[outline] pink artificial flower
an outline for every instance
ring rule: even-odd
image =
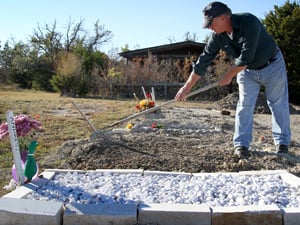
[[[30,119],[27,115],[23,114],[21,114],[14,117],[16,127],[17,135],[20,136],[26,136],[31,130],[32,129],[39,129],[41,128],[41,124],[39,121],[32,119]],[[7,122],[5,122],[0,125],[0,139],[4,138],[4,137],[8,136],[9,132],[8,131],[8,126]]]

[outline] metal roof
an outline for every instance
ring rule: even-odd
[[[160,58],[170,57],[179,58],[183,58],[190,55],[202,53],[203,49],[206,44],[192,41],[183,41],[185,42],[180,42],[169,44],[139,49],[128,51],[122,52],[118,54],[124,58],[131,59],[136,57],[140,57],[144,58],[148,57],[150,51],[151,54],[156,56]]]

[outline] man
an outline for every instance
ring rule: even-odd
[[[234,63],[222,76],[219,81],[219,86],[229,85],[236,75],[239,88],[239,100],[237,104],[235,120],[235,130],[233,139],[234,149],[234,154],[240,157],[245,157],[249,156],[249,147],[252,140],[253,116],[254,109],[261,86],[265,86],[265,92],[268,104],[272,113],[272,133],[277,153],[287,153],[291,135],[290,128],[290,120],[288,96],[287,74],[284,60],[280,50],[277,46],[274,40],[267,32],[265,28],[257,17],[249,13],[232,14],[231,9],[221,2],[213,2],[204,8],[204,27],[214,31],[211,35],[202,53],[193,68],[193,70],[185,84],[178,92],[174,99],[178,101],[184,101],[187,95],[195,84],[206,72],[207,68],[218,53],[222,50],[235,59]]]

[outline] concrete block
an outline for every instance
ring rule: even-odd
[[[9,193],[3,196],[4,197],[10,198],[14,198],[18,199],[23,198],[30,193],[34,191],[39,187],[33,184],[29,183],[30,184],[27,184],[23,186],[17,187],[16,189]]]
[[[192,173],[192,176],[196,177],[200,177],[207,176],[217,177],[221,175],[227,175],[227,176],[229,175],[238,177],[240,175],[236,172],[218,172],[208,173],[205,172],[201,173]]]
[[[284,209],[283,210],[283,217],[284,225],[299,225],[300,223],[300,208],[286,208]]]
[[[141,204],[138,209],[138,225],[155,225],[159,224],[166,225],[211,225],[211,211],[208,206],[200,205],[178,204],[154,204]]]
[[[289,173],[285,170],[254,170],[252,171],[243,171],[237,172],[241,175],[272,175],[281,174],[279,175],[283,174],[287,174]]]
[[[67,204],[65,212],[63,219],[65,225],[97,225],[101,224],[102,225],[131,225],[136,224],[137,220],[137,206],[133,204],[129,205],[105,204],[93,205],[95,204]]]
[[[52,179],[55,174],[54,172],[45,172],[41,173],[40,177],[34,180],[29,183],[25,184],[22,186],[16,188],[16,189],[9,193],[3,196],[3,197],[14,198],[23,198],[30,193],[36,190],[40,187],[46,184],[48,181]]]
[[[54,175],[55,177],[56,172],[54,171],[45,171],[41,173],[40,176],[42,178],[47,179],[45,180],[49,180],[53,179]]]
[[[184,172],[179,172],[163,171],[157,171],[145,170],[143,174],[146,175],[159,175],[174,176],[178,176],[183,175],[190,176],[193,174]]]
[[[282,180],[283,180],[287,183],[291,185],[293,187],[295,187],[299,189],[300,187],[300,178],[290,173],[284,173],[286,174],[281,174],[281,176]]]
[[[47,225],[62,225],[62,216],[64,208],[62,203],[54,202],[49,202],[35,201],[24,199],[19,199],[3,197],[0,200],[0,224],[3,225],[42,225],[40,224]]]
[[[123,174],[138,174],[143,175],[144,170],[142,169],[97,169],[94,171],[98,173],[100,172],[104,174],[105,175]]]
[[[281,210],[277,206],[273,205],[267,205],[265,206],[251,206],[229,207],[212,207],[212,225],[251,225],[283,225],[282,220],[283,222]]]
[[[73,173],[75,172],[80,173],[84,173],[88,171],[89,170],[80,170],[66,169],[45,169],[46,172],[62,173],[72,172]]]

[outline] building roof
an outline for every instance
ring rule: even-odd
[[[131,60],[136,57],[147,58],[149,54],[149,52],[159,58],[184,58],[191,55],[198,54],[202,53],[205,43],[201,43],[192,41],[186,41],[182,42],[179,42],[170,44],[151,47],[146,48],[127,51],[119,53],[119,55],[130,60]]]

